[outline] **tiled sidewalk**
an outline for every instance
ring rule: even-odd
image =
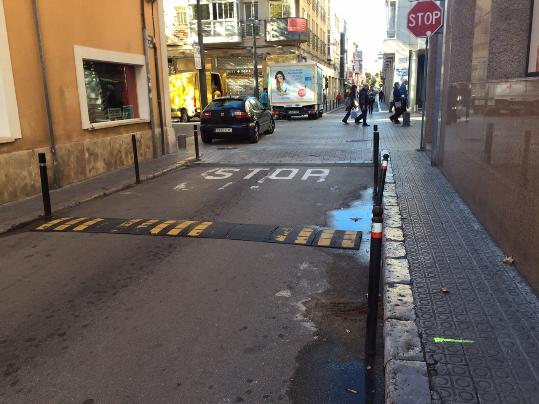
[[[390,149],[399,203],[401,211],[407,256],[410,266],[417,322],[426,358],[433,403],[539,403],[539,300],[514,267],[501,263],[504,255],[440,171],[430,166],[430,159],[426,153],[418,152],[420,121],[413,121],[410,128],[396,127],[389,123],[386,114],[378,114],[381,137],[381,146]],[[474,341],[466,343],[436,343],[434,337]]]

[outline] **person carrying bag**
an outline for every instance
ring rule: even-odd
[[[349,118],[356,106],[356,96],[357,86],[353,85],[348,96],[345,100],[346,113],[342,121],[344,124],[348,124],[348,120]]]

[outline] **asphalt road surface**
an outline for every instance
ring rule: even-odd
[[[232,403],[237,402],[356,403],[365,402],[363,351],[367,276],[368,234],[364,234],[359,250],[197,237],[166,237],[145,235],[31,231],[39,224],[3,236],[0,245],[0,403]],[[263,137],[257,146],[239,142],[219,142],[206,147],[207,161],[55,215],[72,217],[203,221],[282,226],[316,226],[369,233],[371,168],[354,162],[354,151],[343,149],[346,140],[358,139],[358,143],[346,143],[363,157],[368,146],[366,129],[338,126],[339,115],[329,115],[318,121],[280,122],[274,135]],[[320,149],[320,156],[298,161],[270,161],[280,150],[290,152],[295,143],[298,149]],[[381,401],[383,388],[379,379],[376,403]],[[239,160],[230,156],[240,150],[247,157]]]

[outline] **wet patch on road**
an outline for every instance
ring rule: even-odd
[[[377,337],[378,355],[374,370],[368,372],[364,352],[367,309],[368,259],[363,256],[368,253],[368,241],[363,240],[360,253],[331,254],[333,260],[326,270],[329,287],[324,291],[312,296],[308,301],[304,302],[306,309],[304,316],[315,324],[317,331],[314,342],[304,347],[297,357],[297,366],[288,394],[293,403],[384,403],[383,362],[383,312],[379,316],[379,327]],[[354,202],[350,203],[348,208],[330,211],[327,215],[329,225],[352,231],[362,231],[368,236],[370,224],[372,205],[372,187],[362,191]]]

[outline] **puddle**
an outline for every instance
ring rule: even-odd
[[[372,201],[373,188],[371,187],[362,191],[358,200],[351,202],[349,207],[327,212],[327,222],[329,227],[341,230],[354,231],[362,231],[364,236],[369,235],[372,215],[373,202]]]

